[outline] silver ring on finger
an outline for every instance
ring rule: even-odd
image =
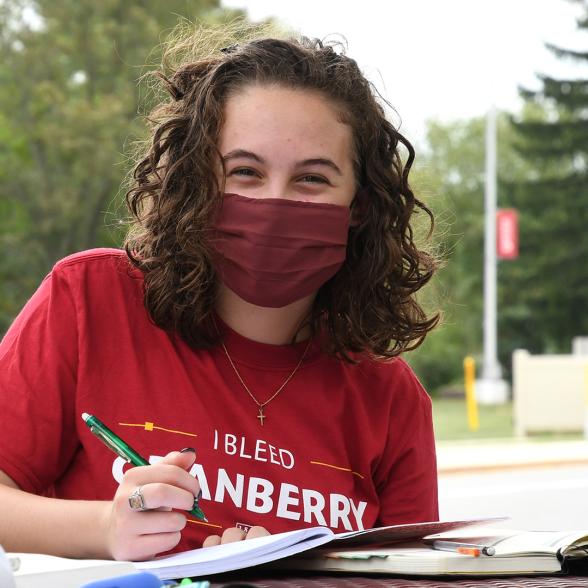
[[[145,499],[142,493],[142,486],[138,486],[130,495],[128,498],[129,505],[132,511],[144,511],[149,510],[146,506]]]

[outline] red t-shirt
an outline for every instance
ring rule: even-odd
[[[178,549],[194,548],[207,536],[237,525],[260,525],[275,533],[305,526],[324,525],[340,531],[438,519],[436,467],[430,399],[402,358],[380,363],[366,358],[354,366],[329,357],[312,343],[301,366],[282,392],[265,407],[266,421],[261,426],[257,407],[241,384],[221,348],[197,350],[152,324],[143,305],[142,275],[130,266],[124,252],[100,248],[71,256],[59,262],[21,312],[0,345],[0,468],[25,491],[69,499],[112,499],[126,464],[93,436],[80,417],[83,412],[95,415],[150,461],[184,447],[196,448],[196,463],[191,472],[198,477],[203,492],[201,506],[209,520],[208,524],[190,517]],[[291,346],[276,346],[250,341],[226,327],[225,343],[243,379],[261,403],[271,396],[297,364],[307,342]]]

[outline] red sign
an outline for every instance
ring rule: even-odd
[[[519,249],[518,222],[518,215],[516,209],[499,209],[497,212],[496,221],[497,255],[500,259],[514,259],[518,257]]]

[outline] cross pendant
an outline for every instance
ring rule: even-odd
[[[257,417],[260,421],[261,426],[263,426],[264,422],[264,420],[266,417],[263,412],[263,407],[259,407],[259,413]]]

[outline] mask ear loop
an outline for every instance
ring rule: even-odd
[[[357,227],[363,223],[367,216],[370,202],[369,201],[369,187],[362,187],[357,192],[351,204],[351,214],[350,227]]]

